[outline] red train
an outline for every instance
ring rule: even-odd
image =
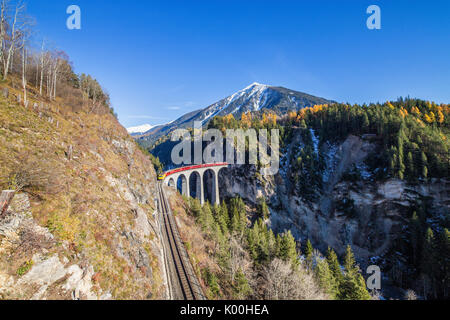
[[[200,169],[205,168],[209,168],[219,166],[228,166],[228,163],[215,163],[213,164],[208,164],[196,165],[185,167],[180,168],[172,170],[167,172],[162,175],[158,176],[158,180],[163,180],[168,176],[173,175],[173,174],[189,170]]]

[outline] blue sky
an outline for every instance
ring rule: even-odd
[[[450,1],[391,0],[387,1],[364,0],[328,1],[323,0],[297,1],[232,0],[214,1],[74,0],[28,0],[28,13],[37,19],[38,37],[46,36],[56,46],[69,54],[77,72],[91,73],[108,90],[121,123],[126,126],[166,123],[188,112],[205,107],[255,82],[285,87],[338,101],[356,103],[384,101],[406,95],[441,102],[450,103]],[[66,8],[72,4],[80,5],[82,13],[82,30],[71,30],[66,29]],[[368,30],[366,8],[373,4],[380,5],[382,16],[382,30]]]

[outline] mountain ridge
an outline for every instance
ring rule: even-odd
[[[138,137],[139,142],[143,143],[147,146],[151,146],[160,138],[168,134],[172,131],[176,129],[193,127],[195,121],[201,122],[203,126],[207,125],[210,120],[216,116],[222,116],[232,114],[235,118],[239,118],[243,113],[252,112],[270,111],[275,113],[280,116],[290,111],[297,111],[303,108],[321,104],[329,104],[334,103],[334,101],[278,86],[272,86],[255,82],[243,89],[238,91],[233,94],[214,103],[205,108],[189,112],[168,124],[152,128]]]
[[[128,133],[133,136],[133,135],[137,135],[145,133],[156,127],[160,126],[161,125],[157,125],[143,124],[143,125],[126,128]]]

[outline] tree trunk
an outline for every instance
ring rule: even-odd
[[[4,44],[5,36],[5,17],[6,5],[6,1],[4,0],[2,0],[0,11],[1,9],[0,20],[0,61],[3,65],[4,58],[5,42]],[[3,72],[4,74],[4,69]]]
[[[40,65],[41,69],[40,82],[40,96],[42,96],[43,87],[44,69],[44,50],[45,40],[43,40],[41,50],[41,54]]]
[[[10,64],[15,50],[16,34],[16,29],[17,19],[20,9],[19,7],[16,7],[14,18],[12,25],[11,38],[11,42],[10,46],[8,50],[8,54],[4,68],[3,80],[6,80],[10,67]]]
[[[54,69],[54,73],[53,77],[54,77],[53,83],[54,81],[53,90],[53,99],[56,100],[57,86],[57,82],[59,67],[59,59],[56,59]]]
[[[26,87],[27,83],[26,75],[27,61],[27,52],[25,44],[25,42],[23,43],[22,56],[22,82],[24,97],[24,105],[26,106],[28,102],[27,99],[27,91]]]

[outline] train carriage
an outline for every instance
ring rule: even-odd
[[[162,181],[167,177],[174,174],[185,171],[190,170],[206,168],[214,167],[215,166],[219,166],[228,165],[228,163],[217,163],[213,164],[208,164],[196,165],[185,167],[175,169],[167,172],[163,174],[158,176],[158,180]]]

